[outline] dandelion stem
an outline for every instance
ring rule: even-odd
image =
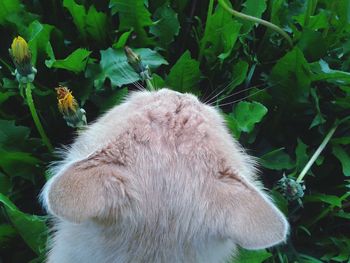
[[[41,123],[36,110],[32,96],[31,84],[29,81],[26,85],[26,89],[25,90],[27,103],[31,113],[33,120],[38,131],[41,137],[43,142],[51,153],[53,151],[53,147],[46,134]]]
[[[292,40],[286,32],[282,29],[276,25],[272,23],[262,19],[244,14],[240,12],[234,10],[228,6],[225,2],[225,0],[218,0],[219,3],[223,8],[234,16],[242,19],[263,25],[277,32],[283,36],[288,42],[291,47],[293,46],[293,44]]]
[[[328,133],[322,142],[313,155],[303,169],[299,175],[296,181],[299,182],[301,182],[308,171],[319,156],[329,141],[332,137],[338,126],[339,125],[335,125]]]

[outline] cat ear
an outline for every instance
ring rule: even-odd
[[[109,163],[101,163],[91,160],[84,160],[71,165],[62,173],[58,174],[49,181],[44,192],[44,201],[49,212],[60,218],[73,222],[81,222],[93,218],[103,217],[110,214],[111,210],[117,201],[114,199],[122,199],[125,194],[123,180],[118,174],[116,165]]]
[[[265,194],[254,186],[244,180],[243,178],[236,177],[230,180],[229,186],[227,189],[230,202],[227,223],[230,237],[240,246],[247,249],[260,249],[269,247],[285,241],[289,230],[289,226],[285,217],[270,200]]]

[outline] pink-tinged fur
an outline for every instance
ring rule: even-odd
[[[47,263],[74,263],[175,262],[192,262],[211,263],[224,262],[234,254],[238,245],[253,250],[272,246],[284,241],[288,231],[288,222],[261,189],[261,185],[255,178],[254,162],[227,131],[222,117],[214,108],[201,103],[195,96],[164,89],[153,92],[135,92],[121,105],[115,107],[79,135],[75,142],[64,154],[64,160],[51,169],[55,176],[45,185],[42,196],[45,206],[54,219],[54,230]]]

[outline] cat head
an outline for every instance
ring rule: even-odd
[[[64,160],[53,168],[54,175],[46,185],[43,191],[44,204],[49,212],[60,219],[77,223],[92,220],[100,224],[114,224],[126,226],[125,231],[146,232],[150,235],[164,235],[164,238],[175,238],[179,241],[202,237],[214,236],[221,239],[228,239],[245,248],[256,249],[268,247],[284,241],[288,231],[288,223],[283,215],[265,194],[255,176],[256,172],[254,162],[243,150],[226,129],[223,118],[215,108],[202,103],[193,95],[180,93],[166,89],[156,91],[135,92],[122,104],[115,107],[80,134],[73,145],[65,152]]]

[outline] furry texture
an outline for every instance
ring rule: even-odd
[[[179,93],[166,89],[152,92],[145,91],[134,93],[121,105],[114,108],[80,134],[73,145],[65,153],[64,160],[56,165],[53,169],[54,176],[43,189],[42,197],[46,210],[55,217],[55,227],[48,259],[48,263],[71,263],[75,262],[96,263],[153,262],[225,262],[234,252],[237,245],[250,249],[257,249],[272,246],[285,240],[288,230],[288,224],[285,218],[263,192],[259,183],[255,179],[254,161],[249,157],[229,134],[219,113],[213,108],[203,104],[193,95]]]

